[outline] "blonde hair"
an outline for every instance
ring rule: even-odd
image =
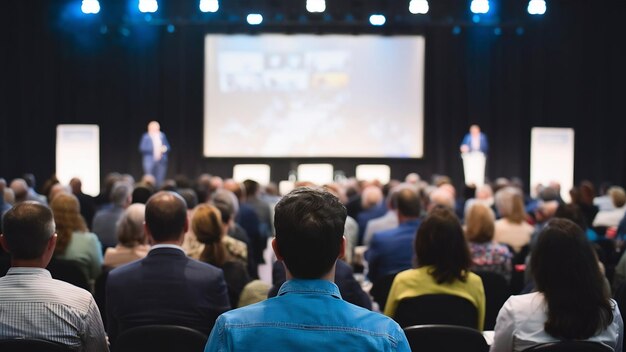
[[[609,187],[608,193],[610,196],[614,205],[616,208],[620,208],[626,204],[626,194],[623,188],[618,186],[614,186],[610,188]]]
[[[495,204],[501,217],[505,218],[512,223],[519,224],[526,220],[526,215],[524,205],[523,196],[519,190],[513,187],[504,187],[497,192],[495,196]]]
[[[116,226],[116,232],[119,243],[123,246],[132,248],[138,245],[146,244],[147,239],[144,232],[144,228],[143,224],[145,220],[145,204],[136,203],[129,206],[125,211]]]
[[[495,215],[492,209],[479,202],[476,202],[471,205],[466,214],[465,219],[466,226],[465,233],[467,240],[471,242],[482,243],[491,241],[493,239],[495,228]]]
[[[200,256],[200,260],[221,267],[226,261],[226,250],[222,242],[222,238],[224,234],[224,229],[219,209],[212,205],[206,204],[202,204],[195,207],[191,222],[191,229],[199,241],[205,245],[204,249]]]
[[[85,221],[80,213],[80,206],[78,200],[74,195],[65,193],[60,193],[53,198],[50,205],[53,214],[56,227],[57,241],[54,253],[57,255],[64,254],[72,238],[73,232],[79,231],[84,232],[88,231]]]

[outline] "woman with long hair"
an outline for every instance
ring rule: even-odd
[[[104,257],[104,267],[114,268],[119,266],[145,257],[151,247],[147,243],[147,238],[144,232],[145,209],[145,205],[140,203],[136,203],[129,206],[124,212],[121,218],[116,225],[116,232],[118,243],[115,247],[111,247],[106,249]]]
[[[402,299],[431,294],[446,294],[458,296],[467,299],[476,307],[478,314],[477,326],[481,331],[484,325],[485,309],[485,295],[481,278],[468,270],[471,265],[471,258],[461,225],[457,217],[452,211],[442,207],[437,207],[432,210],[419,227],[414,243],[414,248],[417,261],[417,268],[400,272],[394,280],[385,307],[384,314],[393,318],[399,303]]]
[[[238,258],[228,247],[225,239],[227,235],[228,227],[228,221],[223,221],[223,215],[227,215],[228,220],[232,214],[221,214],[228,209],[219,210],[216,206],[206,204],[202,204],[195,207],[191,222],[191,229],[199,241],[205,245],[200,255],[200,260],[213,265],[223,270],[228,290],[230,302],[232,307],[237,307],[241,292],[247,283],[251,281],[245,265],[246,262]]]
[[[471,270],[478,270],[494,272],[500,274],[508,281],[510,281],[512,270],[512,254],[507,246],[493,241],[495,226],[495,216],[493,210],[487,206],[481,203],[476,202],[467,209],[465,216],[465,234],[468,242],[472,260]]]
[[[536,345],[563,340],[586,340],[601,343],[618,351],[622,351],[623,329],[623,321],[616,303],[610,297],[593,251],[582,229],[570,220],[562,219],[552,219],[541,232],[531,258],[531,273],[535,282],[537,292],[510,297],[499,312],[495,328],[494,342],[491,347],[491,351],[521,351]]]
[[[527,215],[524,208],[524,204],[523,195],[519,189],[512,187],[506,187],[499,190],[495,196],[495,202],[496,208],[501,218],[495,222],[494,240],[512,247],[515,253],[521,252],[522,247],[530,243],[531,238],[534,228],[526,220]]]
[[[50,206],[53,213],[58,237],[54,254],[56,258],[72,260],[78,262],[88,280],[95,280],[100,273],[103,260],[101,244],[97,237],[94,233],[89,232],[84,219],[80,213],[80,208],[78,200],[74,195],[66,193],[60,193],[51,200]]]

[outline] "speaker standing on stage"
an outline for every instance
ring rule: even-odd
[[[463,153],[479,151],[487,155],[488,149],[488,144],[486,136],[483,132],[482,134],[479,125],[472,125],[469,130],[469,132],[464,137],[459,150]]]
[[[168,153],[170,149],[170,145],[164,133],[160,132],[160,124],[156,121],[151,121],[148,125],[147,132],[143,134],[140,144],[139,149],[143,156],[143,166],[144,174],[149,174],[154,176],[156,180],[157,186],[161,186],[164,180],[167,168],[167,161]]]
[[[484,184],[485,176],[486,155],[488,151],[488,142],[485,134],[480,132],[480,127],[477,125],[472,125],[463,139],[460,148],[464,169],[465,183],[468,185],[480,186]]]

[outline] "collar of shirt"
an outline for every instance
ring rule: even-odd
[[[284,283],[281,287],[277,295],[280,296],[291,293],[302,294],[324,294],[332,296],[339,299],[342,299],[339,289],[335,283],[326,280],[318,279],[293,279]]]
[[[172,244],[156,244],[151,247],[150,251],[152,251],[159,248],[170,248],[177,249],[186,254],[183,248],[180,246]]]
[[[13,275],[32,275],[44,277],[48,278],[52,278],[50,272],[46,269],[42,268],[28,267],[11,267],[7,272],[6,276]]]

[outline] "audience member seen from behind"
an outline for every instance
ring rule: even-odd
[[[147,238],[144,231],[145,205],[137,203],[131,205],[127,208],[119,221],[118,220],[116,231],[118,243],[115,247],[107,248],[104,255],[104,267],[114,268],[145,257],[151,247],[147,243]]]
[[[523,195],[520,190],[513,187],[505,187],[497,192],[495,196],[495,202],[498,213],[501,217],[495,224],[494,241],[511,246],[516,253],[520,252],[523,247],[529,244],[534,228],[526,222],[526,213],[524,207]]]
[[[442,207],[437,207],[432,209],[417,231],[414,247],[417,260],[417,268],[400,272],[394,280],[385,307],[384,314],[393,318],[399,303],[402,299],[431,294],[447,294],[461,297],[468,300],[476,307],[478,315],[477,326],[479,330],[483,329],[485,313],[485,294],[481,278],[468,270],[472,264],[470,255],[460,222],[452,210]]]
[[[66,193],[60,193],[52,199],[50,206],[54,215],[55,224],[58,237],[55,253],[56,258],[72,260],[78,262],[82,270],[89,280],[95,280],[101,272],[101,268],[103,261],[101,244],[96,235],[88,231],[86,224],[80,212],[78,199],[73,195]]]
[[[120,266],[109,273],[106,284],[107,332],[113,348],[118,336],[128,329],[138,326],[159,324],[184,326],[208,334],[211,330],[218,315],[230,309],[226,286],[221,270],[211,265],[199,262],[188,257],[180,246],[188,227],[187,209],[184,199],[174,192],[162,191],[152,196],[146,204],[144,230],[153,245],[145,258]]]
[[[352,350],[375,351],[411,351],[405,336],[399,325],[388,318],[356,306],[342,300],[338,287],[333,283],[336,261],[343,256],[346,241],[343,237],[346,209],[335,196],[325,191],[308,188],[299,188],[286,195],[275,207],[275,225],[276,235],[271,244],[277,258],[284,262],[288,281],[283,284],[277,296],[259,303],[225,313],[219,317],[204,351],[299,350],[339,351]]]
[[[204,244],[204,248],[200,255],[200,260],[213,265],[223,270],[228,290],[229,298],[232,307],[237,307],[240,295],[246,284],[251,281],[246,269],[246,261],[240,259],[229,251],[224,243],[224,239],[227,235],[228,227],[228,222],[224,223],[222,220],[222,213],[216,206],[205,204],[201,204],[195,208],[191,221],[191,225],[192,231],[200,242]],[[230,218],[230,213],[226,215]],[[223,208],[222,211],[228,211]]]
[[[512,266],[512,254],[507,246],[493,241],[495,216],[493,210],[486,205],[475,201],[468,209],[465,216],[465,234],[468,241],[472,260],[471,270],[491,271],[501,275],[509,282],[511,278]]]
[[[45,269],[51,259],[58,239],[52,214],[49,208],[36,202],[27,201],[17,205],[6,213],[0,240],[2,247],[11,254],[11,267],[6,275],[0,279],[0,339],[41,339],[65,345],[70,350],[101,352],[108,350],[104,328],[96,303],[88,291],[52,278],[50,273]]]
[[[571,221],[564,219],[555,219],[550,221],[540,234],[531,259],[531,273],[536,284],[537,292],[510,297],[499,312],[495,328],[494,342],[491,347],[491,352],[508,351],[523,351],[533,346],[563,340],[586,340],[601,343],[616,351],[622,351],[623,323],[617,304],[610,297],[592,249],[582,229]]]

